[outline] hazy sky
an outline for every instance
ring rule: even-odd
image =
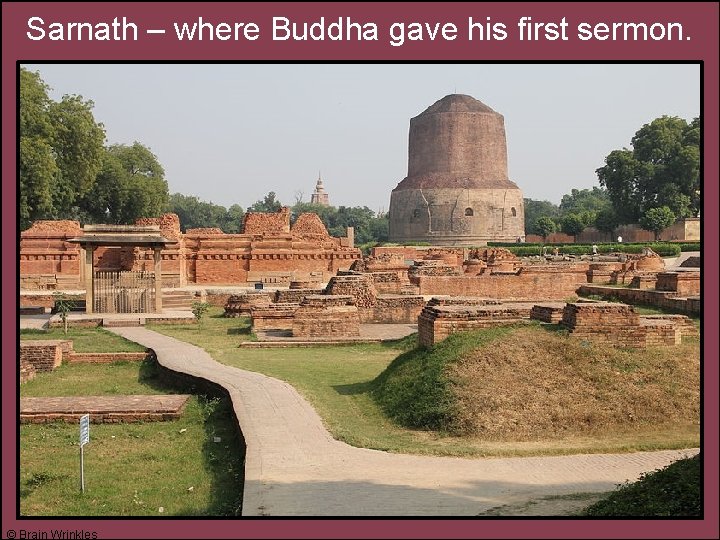
[[[57,100],[64,94],[78,94],[95,102],[94,117],[105,125],[108,142],[131,144],[136,140],[151,148],[163,166],[171,193],[178,192],[226,206],[237,203],[245,208],[272,190],[284,204],[293,204],[301,192],[308,202],[320,170],[332,204],[388,210],[390,192],[406,174],[409,120],[449,93],[469,94],[505,116],[510,177],[528,198],[558,201],[573,188],[589,188],[598,185],[595,172],[611,150],[630,145],[631,138],[642,125],[661,115],[679,116],[688,120],[700,114],[700,69],[699,65],[647,64],[440,64],[32,64],[25,67],[39,71]]]

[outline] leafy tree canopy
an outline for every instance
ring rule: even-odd
[[[674,223],[676,217],[672,210],[666,206],[654,208],[648,209],[639,220],[640,225],[645,229],[654,232],[656,242],[659,238],[659,233],[664,229],[668,227]]]
[[[642,127],[632,139],[632,149],[613,150],[605,159],[605,165],[596,171],[601,185],[606,188],[617,216],[621,223],[637,222],[649,209],[666,206],[679,218],[698,215],[700,210],[701,183],[699,174],[700,168],[700,118],[695,118],[690,124],[678,117],[663,116]]]
[[[537,226],[538,219],[541,217],[546,217],[554,221],[559,218],[560,214],[559,207],[554,203],[547,201],[542,201],[525,198],[524,203],[525,230],[526,234],[534,234],[546,237]]]

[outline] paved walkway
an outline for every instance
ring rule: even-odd
[[[695,454],[698,450],[649,452],[614,455],[585,455],[529,458],[471,459],[390,454],[379,451],[355,448],[333,439],[312,407],[289,384],[266,376],[217,363],[202,349],[139,327],[110,329],[114,332],[154,350],[161,364],[171,369],[207,379],[223,385],[229,392],[247,444],[243,515],[292,516],[472,516],[501,505],[514,505],[551,495],[610,490],[626,480],[635,480],[641,473],[663,467],[682,456]]]

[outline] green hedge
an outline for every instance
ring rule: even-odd
[[[547,253],[552,254],[555,247],[559,248],[559,253],[563,255],[592,255],[592,244],[559,243],[555,244],[527,243],[494,243],[488,243],[488,247],[502,247],[507,249],[517,256],[524,256],[541,255],[543,246],[547,248]],[[655,243],[596,243],[599,254],[619,253],[635,254],[642,253],[644,248],[649,247],[656,253],[662,257],[678,257],[681,252],[681,244],[661,242]],[[697,244],[685,244],[689,246],[697,246]],[[695,251],[698,249],[688,249],[685,251]]]
[[[680,248],[682,252],[695,251],[701,251],[701,244],[698,242],[685,242],[679,244]]]

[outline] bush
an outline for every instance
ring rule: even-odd
[[[504,247],[517,256],[524,256],[541,255],[543,246],[547,248],[547,253],[552,254],[554,248],[557,247],[561,255],[574,255],[576,256],[592,254],[592,244],[559,243],[557,244],[540,244],[536,243],[532,244],[512,244],[506,243],[502,245],[499,243],[488,244],[489,247]],[[679,244],[659,242],[653,243],[601,243],[597,244],[599,254],[617,253],[636,254],[642,253],[645,248],[649,247],[656,253],[662,257],[676,257],[680,255],[681,247]]]
[[[698,242],[686,242],[682,243],[679,243],[680,249],[682,252],[695,251],[701,251],[701,244]]]
[[[608,497],[584,509],[583,516],[607,517],[702,517],[701,478],[702,474],[701,453],[693,457],[679,460],[663,469],[645,474],[635,483],[626,483]]]

